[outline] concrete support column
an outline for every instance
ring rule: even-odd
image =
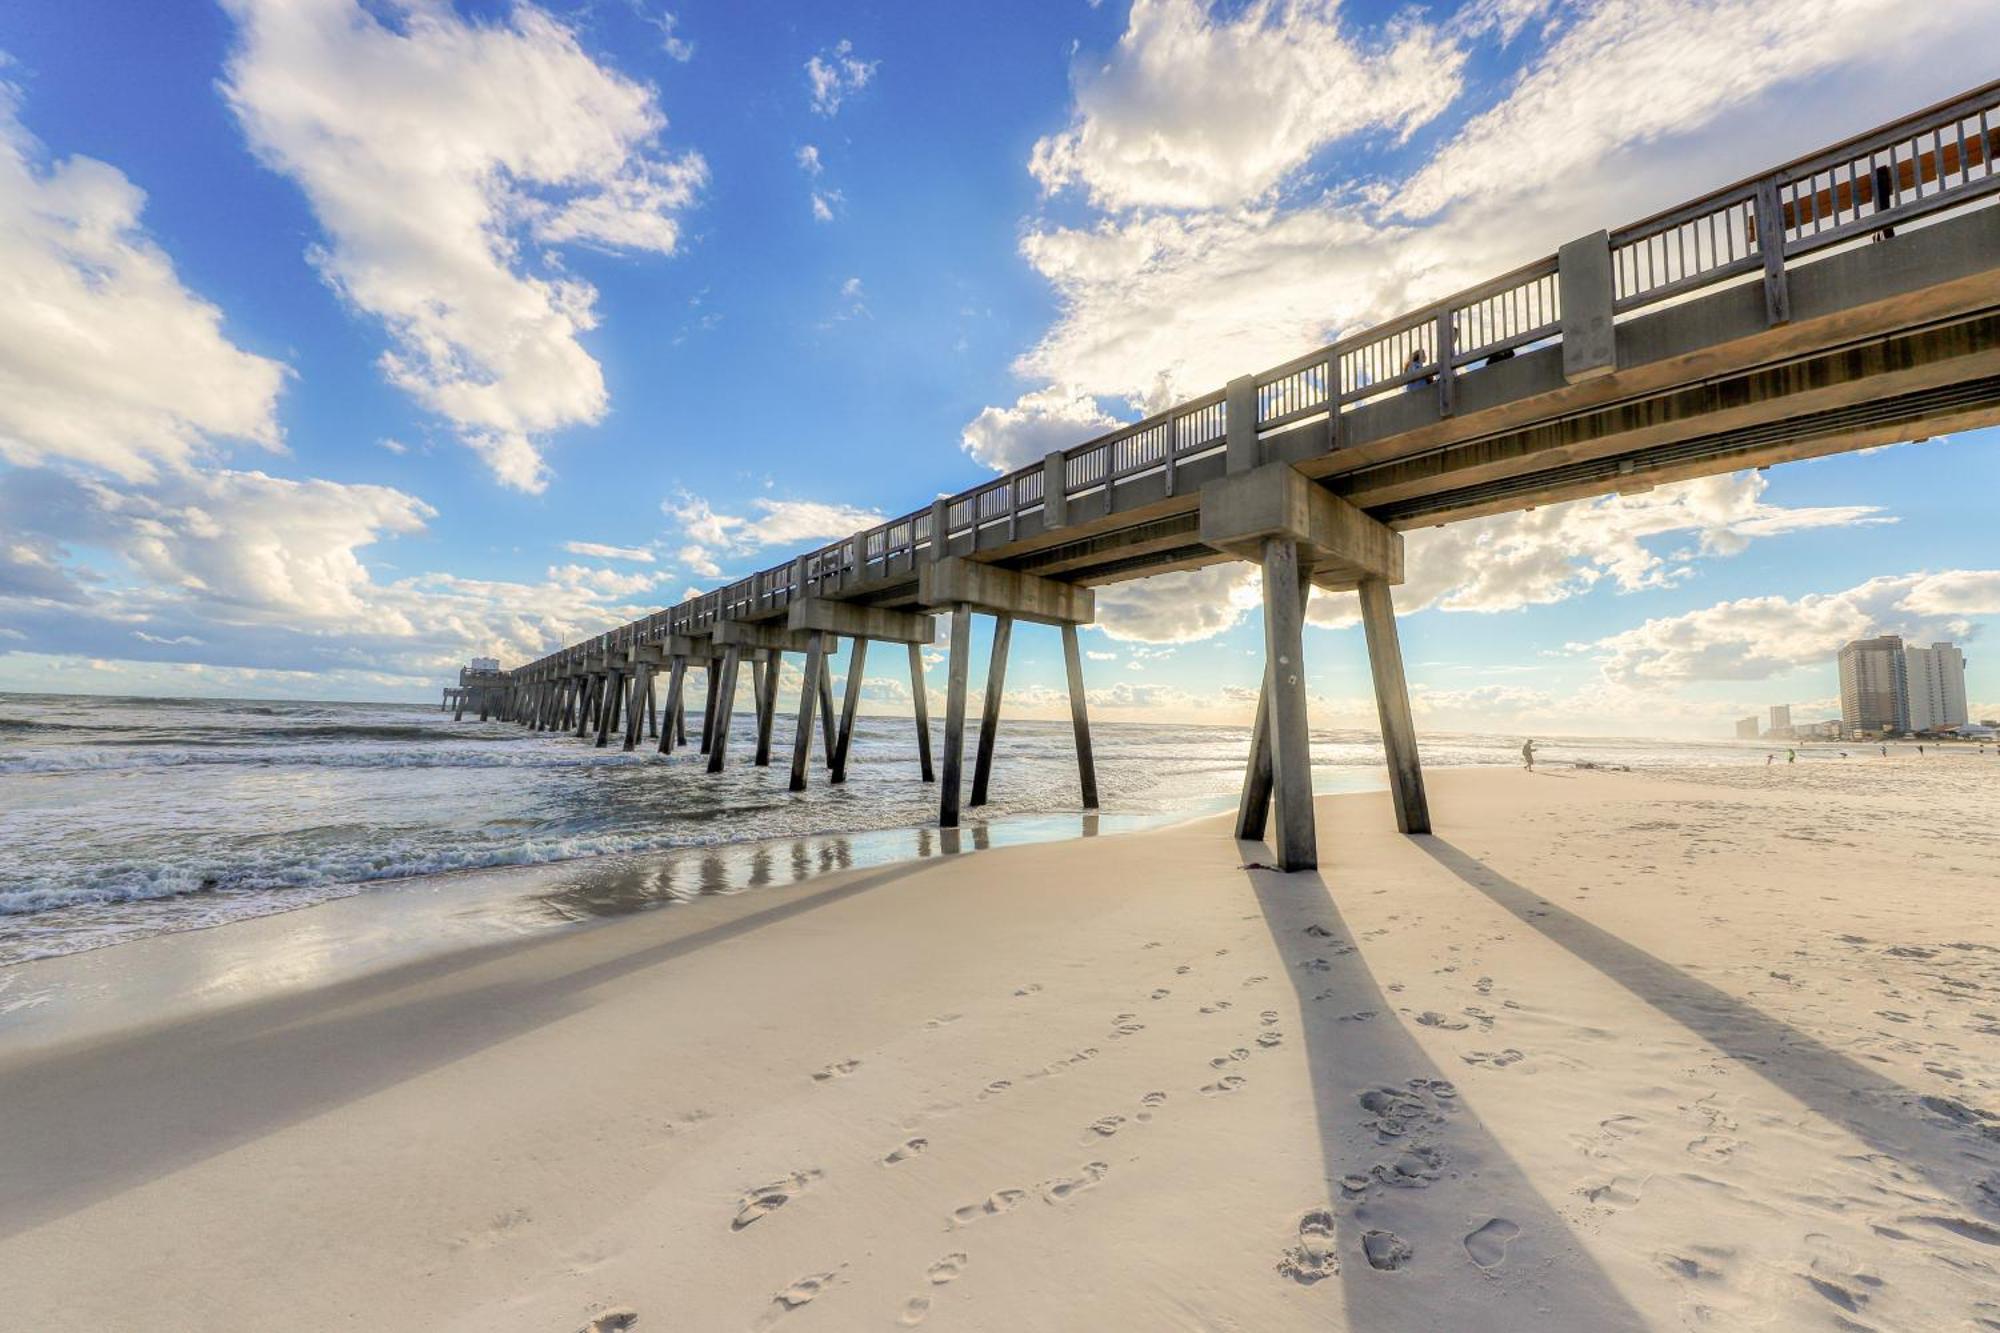
[[[1405,834],[1430,833],[1431,827],[1390,588],[1382,579],[1364,579],[1359,586],[1362,616],[1398,828]]]
[[[628,753],[634,751],[644,732],[652,685],[652,664],[643,661],[637,667],[632,686],[630,703],[623,741],[623,750]]]
[[[708,772],[714,774],[723,771],[730,730],[735,693],[738,681],[742,650],[732,643],[726,648],[719,672],[716,696],[711,712],[714,723],[715,735],[708,749]]]
[[[659,724],[655,682],[657,675],[657,670],[649,665],[646,680],[647,737],[656,739],[659,734]]]
[[[1270,689],[1269,664],[1260,687],[1257,708],[1251,734],[1251,748],[1240,798],[1236,834],[1240,840],[1261,841],[1267,830],[1273,773],[1270,744],[1269,707]],[[1310,585],[1301,585],[1300,606],[1302,616],[1310,594]]]
[[[625,679],[620,671],[612,670],[605,675],[595,729],[595,746],[603,749],[607,744],[611,728],[618,723]]]
[[[798,717],[796,726],[789,789],[796,792],[806,790],[806,773],[810,758],[815,708],[820,694],[815,684],[823,675],[825,667],[825,634],[815,631],[809,635]]]
[[[1263,540],[1264,616],[1269,687],[1269,727],[1276,815],[1276,852],[1279,868],[1289,872],[1317,866],[1309,745],[1309,728],[1302,637],[1305,584],[1299,562],[1298,542],[1288,537],[1274,535]]]
[[[836,733],[837,722],[834,708],[831,684],[831,656],[837,649],[837,638],[829,635],[824,645],[817,689],[822,732],[823,747],[828,767],[832,767],[837,738]]]
[[[959,604],[952,608],[948,668],[947,708],[944,739],[942,785],[940,796],[940,828],[956,828],[959,824],[964,744],[964,730],[972,612],[967,604]]]
[[[851,638],[850,657],[836,742],[832,754],[830,782],[844,783],[863,679],[868,641],[863,638]]]
[[[759,767],[769,767],[771,760],[775,713],[782,672],[783,652],[775,649],[769,652],[758,680],[758,730],[754,764]]]
[[[712,658],[704,663],[706,685],[702,733],[699,745],[700,753],[706,755],[711,752],[715,731],[715,714],[717,695],[717,662]]]
[[[579,682],[579,694],[575,735],[580,739],[587,735],[591,724],[592,709],[597,699],[599,677],[592,675],[585,675]]]
[[[1010,615],[996,615],[988,675],[985,684],[981,724],[969,808],[987,804],[990,779],[1013,620]]]
[[[662,729],[658,751],[662,754],[671,754],[676,742],[676,719],[681,715],[687,660],[684,656],[676,655],[671,660],[668,689],[665,702],[666,724]],[[685,744],[685,736],[683,732],[678,738],[680,744]]]
[[[1066,623],[1061,628],[1083,807],[1095,810],[1099,805],[1094,765],[1094,759],[1086,705],[1079,635],[1076,625]]]
[[[932,759],[927,692],[921,646],[911,642],[908,649],[921,778],[927,784],[935,781]]]
[[[1261,464],[1261,453],[1256,430],[1256,387],[1254,375],[1246,375],[1230,380],[1225,389],[1226,418],[1225,425],[1225,464],[1227,473],[1233,475],[1254,470]]]

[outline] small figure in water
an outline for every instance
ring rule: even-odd
[[[1880,748],[1882,757],[1887,757],[1887,748],[1885,743]]]
[[[1771,766],[1775,759],[1775,753],[1767,753],[1767,767]]]
[[[1919,755],[1922,756],[1925,752],[1925,748],[1923,744],[1919,744],[1917,747]]]
[[[1532,772],[1534,768],[1535,746],[1533,739],[1529,737],[1520,750],[1527,770]]]
[[[1788,753],[1787,763],[1791,764],[1796,762],[1796,752],[1795,748],[1788,748]]]

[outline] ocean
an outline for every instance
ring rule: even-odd
[[[662,758],[647,744],[633,754],[498,722],[455,722],[431,705],[0,695],[0,965],[283,911],[412,877],[450,871],[891,830],[918,830],[936,820],[936,787],[920,782],[909,718],[861,718],[845,785],[829,786],[818,747],[807,793],[787,792],[791,726],[781,718],[772,768],[751,766],[752,719],[736,717],[727,772],[711,778],[694,748]],[[1233,806],[1248,741],[1247,727],[1094,723],[1102,814],[1087,829],[1109,833]],[[977,846],[1078,833],[1076,775],[1069,723],[1004,720],[998,735],[991,804],[966,816]],[[1542,739],[1541,762],[1617,764],[1638,768],[1762,762],[1767,747],[1754,744]],[[1325,792],[1382,786],[1382,752],[1373,732],[1315,731],[1315,788]],[[1430,767],[1518,764],[1521,736],[1425,735],[1420,749]]]

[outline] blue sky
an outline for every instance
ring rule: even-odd
[[[1733,0],[1477,0],[1412,7],[1312,1],[866,6],[605,0],[573,5],[330,0],[26,1],[0,10],[0,338],[0,689],[426,699],[467,655],[522,659],[831,537],[1338,334],[1977,83],[1991,66],[1962,36],[1976,3],[1811,5]],[[1718,735],[1732,716],[1772,701],[1825,711],[1839,641],[1879,630],[1964,643],[1974,704],[2000,710],[2000,668],[1984,650],[2000,610],[2000,564],[1969,495],[1995,493],[2000,443],[1988,432],[1414,534],[1401,606],[1420,721],[1431,727]],[[1087,669],[1103,717],[1240,721],[1261,641],[1246,569],[1222,568],[1104,591]],[[1307,645],[1322,723],[1368,723],[1360,635],[1328,597]],[[1052,713],[1061,671],[1052,636],[1023,631],[1008,684],[1011,711]],[[886,672],[869,693],[880,710],[907,708],[907,690]]]

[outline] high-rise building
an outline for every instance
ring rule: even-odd
[[[1889,635],[1852,641],[1841,648],[1838,656],[1843,726],[1850,732],[1901,732],[1909,730],[1908,664],[1901,636]]]
[[[1963,653],[1950,643],[1934,643],[1927,648],[1912,645],[1905,649],[1909,729],[1920,731],[1964,725],[1968,720]]]
[[[1761,734],[1758,719],[1753,715],[1737,721],[1735,725],[1735,734],[1737,739],[1757,740]]]
[[[1769,724],[1767,735],[1777,739],[1792,738],[1794,734],[1790,714],[1789,705],[1773,705],[1768,708]]]

